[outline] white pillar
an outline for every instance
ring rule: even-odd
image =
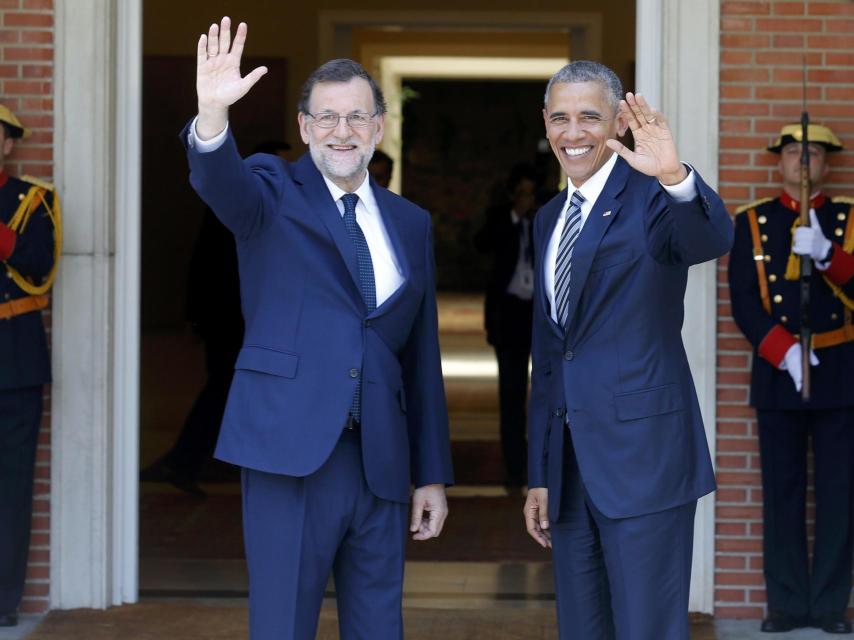
[[[56,608],[103,607],[136,599],[136,537],[137,485],[136,481],[138,344],[139,104],[141,44],[141,0],[60,0],[56,3],[55,96],[55,156],[57,188],[63,203],[65,228],[63,256],[53,302],[53,369],[51,519],[51,606]]]
[[[710,186],[716,187],[718,174],[719,1],[715,0],[637,0],[637,90],[647,96],[668,118],[682,158],[692,163]],[[707,439],[714,460],[716,407],[715,373],[716,353],[716,263],[691,267],[685,301],[686,314],[683,335],[705,423]],[[708,496],[699,501],[696,520],[690,603],[690,610],[712,614],[714,607],[714,496]]]

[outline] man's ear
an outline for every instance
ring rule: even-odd
[[[309,143],[310,138],[308,128],[310,126],[304,113],[300,111],[298,114],[298,120],[301,140],[306,144],[310,144]]]
[[[384,132],[385,118],[385,114],[379,114],[377,117],[377,130],[374,137],[374,144],[379,145],[383,138]]]
[[[4,157],[10,155],[14,147],[14,138],[8,137],[4,139],[3,149],[3,153]]]
[[[622,110],[618,110],[616,117],[617,132],[620,137],[624,136],[628,129],[628,123],[626,117],[623,113]]]

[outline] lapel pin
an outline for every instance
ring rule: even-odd
[[[603,213],[603,217],[606,217],[611,215],[612,211],[610,210],[607,211]]]

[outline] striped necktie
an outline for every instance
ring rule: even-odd
[[[556,261],[554,285],[555,303],[559,323],[565,330],[568,318],[568,306],[570,290],[571,266],[574,247],[581,230],[581,206],[585,199],[579,191],[575,191],[571,197],[559,243]]]
[[[377,308],[376,293],[376,281],[370,251],[365,236],[357,222],[355,209],[359,198],[355,193],[347,193],[341,197],[345,210],[343,219],[348,232],[356,248],[359,272],[359,286],[369,314]],[[361,421],[361,376],[360,376],[351,406],[350,413],[356,421]]]

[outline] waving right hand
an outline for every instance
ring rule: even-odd
[[[231,22],[228,16],[222,18],[221,25],[212,24],[207,34],[202,34],[198,42],[197,55],[197,92],[199,107],[199,119],[197,123],[197,132],[204,140],[214,136],[224,129],[227,121],[228,107],[241,99],[268,70],[265,66],[258,67],[244,77],[240,76],[240,62],[246,39],[247,26],[244,22],[239,24],[232,45],[231,38]]]

